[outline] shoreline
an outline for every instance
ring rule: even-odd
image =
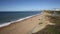
[[[26,19],[28,19],[35,16],[42,14],[40,13],[38,14],[37,14],[25,17],[17,20],[5,23],[0,25],[0,28],[7,26],[13,23],[18,23],[16,22],[22,21]]]
[[[33,16],[29,18],[30,17],[25,17],[29,19],[25,19],[11,24],[7,26],[3,27],[0,28],[0,34],[12,34],[12,33],[15,34],[30,34],[30,32],[31,32],[33,28],[39,24],[41,19],[43,16],[42,17],[43,13],[41,13],[43,12],[36,14]],[[3,32],[4,32],[5,33],[3,33]]]

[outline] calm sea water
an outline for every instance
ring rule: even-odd
[[[18,11],[14,12],[10,11],[12,12],[0,12],[0,24],[1,24],[12,21],[16,20],[29,16],[34,15],[42,12],[38,11],[27,11],[23,12],[25,11],[16,12]]]

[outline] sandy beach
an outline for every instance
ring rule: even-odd
[[[34,16],[30,18],[24,20],[14,23],[11,24],[7,26],[0,28],[0,34],[27,34],[37,25],[39,25],[37,24],[41,21],[39,20],[41,15],[36,15],[38,16]]]
[[[13,23],[7,26],[0,28],[0,34],[49,34],[50,34],[52,30],[53,33],[54,31],[55,28],[56,31],[55,26],[57,27],[59,25],[60,19],[59,20],[60,16],[59,18],[57,17],[55,17],[49,16],[53,13],[51,12],[46,11],[48,12],[43,11],[45,12],[41,12],[41,14],[37,15],[27,19]],[[51,29],[51,31],[48,29],[51,28]],[[54,28],[53,30],[52,28]],[[53,24],[53,22],[54,22],[54,23]],[[55,23],[56,22],[58,23]],[[57,29],[57,31],[58,31],[58,30]],[[43,32],[44,32],[45,33],[43,33]]]

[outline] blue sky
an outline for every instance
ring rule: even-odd
[[[42,9],[51,9],[56,8],[60,8],[60,0],[0,0],[0,11],[38,11]]]

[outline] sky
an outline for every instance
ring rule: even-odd
[[[0,0],[0,11],[39,11],[44,9],[47,10],[55,8],[60,8],[60,0]]]

